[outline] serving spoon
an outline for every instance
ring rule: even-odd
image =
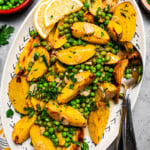
[[[123,78],[122,83],[122,84],[124,87],[125,93],[123,97],[122,112],[120,127],[118,136],[116,140],[115,146],[115,150],[137,150],[135,137],[133,125],[131,109],[131,105],[129,96],[133,89],[134,88],[139,84],[142,78],[143,72],[143,62],[142,57],[139,51],[134,47],[136,55],[137,56],[129,61],[132,69],[132,77],[131,79],[127,79]],[[141,67],[139,68],[134,64],[139,63]],[[139,71],[136,70],[138,69]],[[121,145],[121,149],[120,147]]]

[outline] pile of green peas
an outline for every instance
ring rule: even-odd
[[[56,132],[58,132],[62,134],[62,137],[66,138],[65,139],[64,147],[69,147],[72,141],[73,141],[72,136],[76,134],[76,130],[77,130],[75,127],[67,126],[62,125],[59,121],[56,121],[54,120],[50,117],[49,117],[47,113],[43,115],[42,114],[42,113],[38,115],[36,120],[35,123],[36,124],[40,126],[40,127],[44,127],[45,128],[45,132],[43,134],[44,136],[49,138],[53,142],[54,146],[57,146],[59,143],[59,141],[56,135]]]
[[[18,6],[24,2],[26,0],[0,0],[0,10],[6,10],[14,8]]]

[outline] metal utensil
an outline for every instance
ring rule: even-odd
[[[143,71],[137,72],[138,67],[136,67],[135,62],[138,62],[141,66],[142,69],[139,70],[143,70],[143,63],[142,58],[140,54],[136,48],[134,47],[138,53],[138,57],[131,60],[129,64],[135,66],[131,69],[136,70],[134,71],[138,74],[134,74],[134,76],[130,79],[123,79],[122,85],[123,83],[125,90],[125,94],[123,98],[122,112],[121,121],[120,125],[119,134],[116,141],[115,150],[136,150],[137,149],[136,144],[135,136],[134,131],[132,118],[131,107],[129,96],[132,91],[133,88],[137,86],[140,82],[143,74]],[[121,143],[120,138],[122,135],[122,148],[120,149],[119,147],[120,143],[119,145],[120,141]]]

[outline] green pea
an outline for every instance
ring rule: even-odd
[[[64,131],[67,132],[70,130],[66,127],[64,127]]]
[[[81,64],[81,69],[85,70],[83,69],[85,69],[85,65],[83,64]]]
[[[105,59],[107,60],[105,61],[110,61],[111,59],[112,58],[108,55],[106,55]]]
[[[29,67],[27,69],[28,71],[32,71],[30,70],[33,68]]]
[[[76,65],[75,68],[80,69],[82,67],[80,65]]]
[[[33,65],[33,63],[31,62],[29,62],[28,67],[32,67]]]
[[[109,20],[110,19],[108,15],[104,18],[107,20]]]
[[[97,63],[97,59],[95,58],[92,60],[93,64],[96,64]]]
[[[48,44],[47,41],[42,41],[41,44],[42,46],[46,46]]]
[[[59,133],[60,132],[63,131],[64,128],[63,125],[60,125],[58,128]]]
[[[105,72],[104,72],[100,75],[103,77],[105,77]]]
[[[73,73],[77,73],[79,71],[75,68],[73,68],[72,71]]]
[[[66,142],[70,142],[71,140],[71,139],[67,137],[66,140]]]
[[[38,43],[34,43],[34,47],[38,47],[40,45]]]
[[[47,137],[49,136],[49,132],[46,131],[46,133],[45,131],[43,135]]]
[[[64,147],[69,147],[71,145],[69,143],[65,142]]]
[[[99,77],[101,76],[101,73],[100,72],[96,72],[96,76]]]
[[[52,127],[52,123],[50,122],[48,122],[47,125],[48,127]],[[51,132],[50,131],[50,133],[51,133]]]
[[[0,0],[0,5],[3,5],[4,4],[4,0]]]
[[[89,70],[90,68],[87,64],[85,67],[86,70]]]
[[[83,103],[80,105],[84,108],[86,105],[87,104]]]
[[[52,134],[54,133],[54,128],[52,127],[51,126],[48,130],[49,133]],[[52,124],[51,123],[51,125],[52,125]]]
[[[25,0],[19,0],[19,2],[21,5],[24,1]]]
[[[76,106],[73,105],[72,107],[75,109],[76,109]]]
[[[64,29],[64,27],[63,26],[59,26],[58,29],[59,31],[63,31]]]
[[[54,87],[56,87],[56,82],[51,82],[51,86]]]
[[[92,91],[90,95],[93,97],[95,96],[95,93],[93,92]]]
[[[109,24],[109,20],[105,20],[104,24],[107,25]]]
[[[102,63],[102,59],[98,59],[96,60],[98,64],[101,64]]]
[[[74,40],[72,44],[74,46],[76,46],[78,44],[76,40]]]
[[[53,124],[58,126],[59,124],[60,126],[60,122],[56,121],[53,121]]]
[[[69,39],[71,36],[71,34],[69,33],[66,34],[67,39]]]
[[[107,15],[109,18],[110,20],[112,18],[112,14],[108,13]]]
[[[87,22],[88,20],[87,16],[86,18],[85,16],[83,19],[84,22]]]
[[[68,17],[67,19],[66,17],[64,20],[64,23],[68,23],[69,21]]]
[[[91,70],[92,73],[95,73],[96,72],[96,68],[94,66]]]
[[[100,70],[101,68],[101,64],[97,64],[96,66],[97,70]]]
[[[70,32],[69,29],[64,29],[64,33],[66,34]]]
[[[75,17],[72,15],[70,15],[69,18],[72,19]]]
[[[107,55],[106,54],[106,51],[102,51],[101,54],[103,56]]]
[[[58,35],[63,36],[65,34],[64,31],[62,31],[58,33],[60,34]]]
[[[126,69],[126,73],[125,71],[126,74],[131,74],[132,70],[130,69]]]
[[[97,86],[93,86],[92,90],[93,88],[93,90],[97,90]]]
[[[2,10],[8,10],[10,8],[6,5],[3,5],[2,8]]]
[[[102,13],[101,15],[104,19],[106,15],[105,12],[102,12]]]
[[[80,39],[77,40],[78,44],[78,45],[82,45],[83,43],[84,42]]]
[[[72,38],[68,39],[69,44],[70,43],[73,43],[74,39]]]
[[[76,16],[74,19],[74,22],[78,22],[78,18]]]
[[[112,67],[111,69],[110,67],[109,72],[112,73],[114,69]]]
[[[76,105],[76,101],[71,101],[71,105]]]
[[[69,23],[71,24],[75,21],[73,19],[69,19]]]
[[[133,76],[130,74],[126,74],[125,77],[127,79],[129,79]]]
[[[64,48],[69,48],[71,46],[70,43],[65,43],[64,46]]]
[[[89,4],[87,3],[88,2],[84,3],[84,6],[87,8],[89,8]]]
[[[15,2],[14,0],[10,0],[10,2],[13,6]]]
[[[67,135],[67,132],[63,132],[62,135],[64,137],[68,136]]]
[[[12,4],[10,2],[6,2],[7,6],[9,6],[9,8],[12,8]]]
[[[84,7],[82,8],[85,12],[88,8],[84,6]]]
[[[35,35],[35,31],[34,30],[30,30],[29,33],[31,37]]]
[[[80,108],[80,104],[76,104],[76,108]]]
[[[80,107],[79,112],[83,113],[81,112],[84,112],[84,110],[85,109],[81,108]]]
[[[56,137],[53,141],[54,143],[58,143],[59,141]]]
[[[114,49],[112,49],[112,53],[115,54],[118,52]]]
[[[44,85],[44,87],[48,87],[48,83],[46,82],[42,85]]]
[[[59,73],[59,78],[62,79],[64,78],[64,73]]]
[[[96,99],[94,98],[92,98],[92,102],[96,102]]]
[[[80,10],[78,13],[78,15],[82,17],[84,15],[84,11]]]
[[[57,136],[53,134],[52,136],[51,134],[51,139],[55,139],[56,137]]]

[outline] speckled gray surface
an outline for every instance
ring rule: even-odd
[[[137,143],[138,150],[149,150],[150,148],[150,16],[148,16],[141,10],[143,15],[145,30],[146,34],[147,54],[146,65],[146,69],[144,77],[144,79],[140,93],[138,97],[138,99],[133,111],[133,117],[135,132]],[[34,0],[33,4],[30,7],[30,8],[21,14],[16,16],[15,15],[7,17],[0,17],[0,25],[5,24],[7,24],[15,27],[15,31],[11,37],[9,41],[9,45],[8,45],[1,47],[0,48],[0,80],[1,78],[3,69],[8,52],[13,41],[20,26],[22,22],[28,14],[32,8],[37,2],[37,0]],[[110,147],[109,150],[113,150],[113,146]]]

